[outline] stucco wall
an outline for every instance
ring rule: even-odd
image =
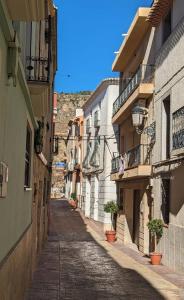
[[[170,113],[171,127],[170,132],[171,158],[175,158],[172,151],[172,114],[181,107],[184,106],[183,93],[184,95],[184,11],[184,7],[182,1],[177,0],[173,1],[172,20],[172,32],[166,42],[162,46],[162,22],[155,33],[155,38],[157,53],[155,77],[155,95],[156,139],[154,154],[154,163],[164,160],[164,150],[166,146],[164,141],[163,130],[165,125],[163,117],[163,101],[169,94],[170,96],[171,112]],[[183,256],[184,242],[183,244],[184,228],[184,201],[183,196],[184,192],[183,183],[183,179],[184,169],[181,163],[171,163],[169,164],[154,168],[154,186],[153,190],[154,196],[154,217],[158,218],[162,217],[162,178],[171,178],[170,191],[170,218],[168,228],[164,228],[164,234],[159,244],[159,248],[163,255],[163,263],[176,270],[180,271],[184,271]]]
[[[83,195],[85,201],[90,201],[90,217],[105,224],[110,224],[110,218],[109,214],[104,213],[104,203],[112,200],[116,201],[116,186],[115,182],[110,181],[111,165],[111,156],[113,152],[117,152],[117,145],[115,136],[118,132],[118,128],[112,125],[112,105],[118,95],[119,86],[117,85],[109,84],[106,88],[101,91],[89,105],[85,107],[84,112],[84,125],[86,125],[86,121],[91,114],[92,116],[92,126],[91,141],[94,147],[94,138],[96,130],[93,125],[94,114],[96,110],[100,110],[100,127],[98,133],[100,137],[100,169],[101,171],[98,175],[98,184],[93,173],[91,173],[91,180],[90,199],[87,200],[86,195],[86,179],[84,176],[83,185]],[[84,157],[85,155],[88,141],[84,140]],[[107,140],[104,148],[104,135]],[[86,202],[85,206],[88,210],[88,205]],[[84,132],[84,136],[86,136],[86,132]],[[103,165],[103,159],[105,163]]]
[[[13,245],[16,243],[31,221],[31,207],[32,191],[24,191],[25,154],[26,134],[27,121],[29,118],[25,100],[18,81],[17,87],[13,87],[11,80],[8,81],[7,74],[7,46],[2,32],[0,29],[0,106],[0,139],[1,143],[0,150],[0,160],[8,165],[9,172],[8,191],[7,197],[0,199],[0,218],[1,222],[0,231],[0,238],[1,242],[0,253],[0,261],[4,258]],[[30,125],[32,127],[31,122]]]

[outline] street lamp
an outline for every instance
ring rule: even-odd
[[[143,132],[144,119],[147,115],[148,111],[146,108],[139,105],[136,105],[132,110],[132,119],[133,125],[136,129],[136,131],[139,135],[140,134]]]

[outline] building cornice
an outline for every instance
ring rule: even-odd
[[[140,44],[140,43],[151,27],[150,23],[146,21],[150,11],[150,8],[146,7],[139,7],[137,11],[133,20],[128,30],[127,34],[122,43],[118,52],[112,65],[112,71],[119,72],[124,72],[128,64],[134,56],[135,52],[138,48]]]
[[[83,111],[90,103],[92,103],[97,96],[110,85],[119,85],[119,78],[107,78],[103,80],[102,80],[100,84],[98,85],[96,89],[84,104],[82,107]]]

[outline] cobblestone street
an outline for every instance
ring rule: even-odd
[[[86,299],[90,300],[97,299],[117,299],[153,299],[157,300],[162,299],[166,299],[137,272],[128,268],[123,268],[115,262],[105,249],[94,239],[87,229],[85,224],[79,213],[70,209],[67,201],[55,201],[51,202],[51,226],[48,241],[41,255],[38,267],[34,275],[33,283],[27,295],[27,300],[50,300],[75,299],[82,300]],[[178,299],[174,297],[171,299]]]

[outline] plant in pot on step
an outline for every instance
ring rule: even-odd
[[[77,200],[76,193],[71,193],[70,199],[69,202],[70,206],[75,209],[77,208]]]
[[[160,219],[153,219],[149,221],[147,225],[152,237],[154,238],[154,252],[152,253],[150,253],[151,263],[154,265],[159,265],[161,261],[162,255],[161,253],[157,252],[156,251],[156,247],[158,240],[162,237],[163,233],[163,229],[164,225],[163,221]]]
[[[118,209],[118,205],[113,201],[111,201],[107,202],[104,206],[104,210],[106,213],[110,213],[111,215],[111,230],[108,230],[105,232],[106,236],[108,242],[114,242],[116,239],[116,232],[113,228],[114,218],[114,214],[117,213]]]

